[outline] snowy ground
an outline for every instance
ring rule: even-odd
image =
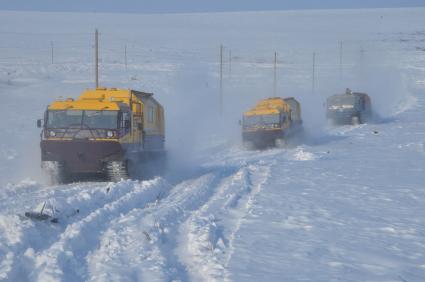
[[[358,281],[425,281],[425,33],[425,9],[271,12],[189,15],[117,15],[53,14],[0,12],[0,110],[2,137],[0,144],[0,280],[13,281]],[[167,122],[167,146],[170,157],[170,169],[166,176],[144,181],[75,183],[61,186],[48,186],[39,168],[39,130],[34,126],[49,102],[60,96],[76,96],[93,82],[92,32],[96,26],[101,30],[101,80],[103,85],[152,91],[165,106]],[[279,54],[278,77],[278,95],[294,96],[302,102],[305,135],[288,148],[246,152],[240,145],[238,120],[242,112],[260,98],[272,95],[273,55],[276,50]],[[378,118],[376,122],[354,127],[331,128],[325,124],[323,103],[327,96],[343,91],[346,87],[370,93]],[[220,43],[225,45],[224,116],[218,116],[218,56]],[[23,216],[25,211],[40,210],[44,203],[46,211],[59,219],[57,223],[33,222]],[[316,52],[316,84],[312,90],[312,52]],[[339,41],[343,43],[342,66],[339,55]],[[124,64],[124,47],[127,46],[128,66]],[[54,64],[51,63],[51,41],[54,47]]]

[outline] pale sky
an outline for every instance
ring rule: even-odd
[[[0,10],[25,10],[48,11],[109,12],[152,13],[210,12],[231,11],[273,10],[304,9],[336,9],[359,8],[382,8],[405,7],[421,7],[425,6],[425,0],[0,0]]]

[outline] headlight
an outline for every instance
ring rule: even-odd
[[[107,131],[107,137],[111,138],[112,137],[114,136],[114,132],[112,131]]]
[[[56,135],[55,131],[49,131],[49,136],[51,137],[55,137]]]

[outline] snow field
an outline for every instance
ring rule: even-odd
[[[315,11],[186,15],[109,15],[106,23],[103,15],[16,13],[2,13],[0,31],[4,39],[0,56],[0,88],[3,137],[0,144],[0,280],[11,281],[411,281],[425,281],[424,196],[425,138],[424,53],[416,48],[423,45],[424,8],[352,11]],[[101,81],[105,86],[131,88],[153,92],[166,109],[167,146],[173,162],[167,176],[146,181],[79,183],[57,186],[45,186],[39,170],[39,129],[35,128],[35,120],[41,117],[46,105],[58,97],[75,97],[85,88],[92,87],[92,31],[96,26],[101,30]],[[305,134],[286,148],[248,151],[240,146],[239,115],[258,100],[272,94],[273,52],[278,51],[278,96],[297,96],[302,104]],[[328,95],[343,91],[347,87],[370,93],[380,118],[368,124],[336,128],[326,127],[322,104]],[[218,117],[218,46],[225,44],[224,117]],[[36,222],[23,217],[24,211],[39,210],[45,204],[45,212],[58,217],[58,223]],[[314,94],[311,88],[312,52],[317,52],[317,83]],[[54,41],[56,49],[55,64],[50,63],[50,41]],[[343,40],[344,54],[340,74],[338,42]],[[123,60],[123,44],[128,46],[129,64],[126,70]],[[231,73],[227,53],[231,48],[233,56]]]
[[[424,214],[421,207],[424,195],[422,180],[423,175],[424,155],[411,150],[407,159],[405,149],[399,150],[393,141],[397,140],[396,144],[403,144],[408,139],[412,140],[412,133],[424,125],[409,127],[410,134],[399,136],[400,131],[394,131],[394,123],[373,124],[347,129],[334,130],[332,133],[347,137],[327,146],[330,154],[324,153],[320,159],[308,161],[294,161],[289,158],[276,162],[270,174],[282,174],[280,178],[274,177],[269,180],[267,193],[261,193],[257,198],[257,203],[252,213],[246,220],[251,224],[245,224],[239,232],[244,236],[235,242],[236,249],[240,252],[233,255],[229,265],[235,281],[255,281],[265,276],[274,281],[295,281],[310,280],[314,276],[315,281],[395,281],[404,279],[408,281],[421,281],[425,274],[421,266],[424,259],[424,241],[421,237],[424,231],[422,218]],[[315,147],[304,146],[303,151],[316,152],[323,146]],[[263,251],[260,253],[251,251],[252,244]],[[408,127],[401,121],[397,121],[398,126]],[[399,118],[410,116],[409,110]],[[346,150],[349,145],[350,151]]]

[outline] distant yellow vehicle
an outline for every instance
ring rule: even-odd
[[[244,144],[248,147],[257,147],[280,146],[284,144],[286,139],[301,128],[302,124],[300,104],[293,97],[287,98],[274,97],[262,100],[257,103],[255,107],[247,111],[243,114],[242,129],[242,136]]]
[[[164,113],[163,107],[153,98],[153,94],[133,90],[109,88],[88,89],[77,99],[68,99],[51,103],[46,110],[43,120],[38,120],[38,126],[43,128],[41,135],[41,155],[42,165],[58,183],[67,182],[75,176],[92,175],[102,175],[113,181],[132,177],[131,173],[138,173],[137,165],[152,160],[165,158]]]

